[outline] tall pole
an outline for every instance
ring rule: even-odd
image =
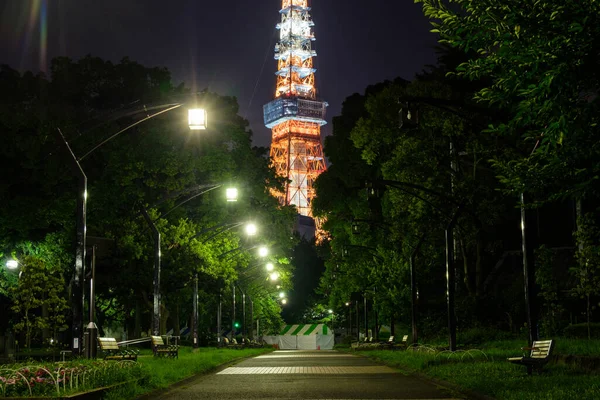
[[[530,252],[527,239],[526,209],[525,208],[525,197],[523,191],[520,195],[521,224],[522,242],[523,272],[524,276],[524,289],[528,329],[528,335],[529,345],[531,346],[538,337],[537,330],[537,323],[532,304],[532,294],[534,281],[534,277],[529,267],[529,260],[528,256]]]
[[[251,298],[249,298],[250,302],[250,319],[251,335],[251,339],[255,340],[254,330],[254,326],[253,321],[254,323],[253,314],[253,302]]]
[[[142,214],[153,231],[154,235],[154,251],[155,255],[154,260],[153,293],[153,335],[160,335],[160,287],[161,253],[161,234],[149,215],[146,209],[142,208]]]
[[[246,334],[246,296],[244,292],[242,292],[243,308],[243,313],[242,330],[242,334],[245,338]]]
[[[446,260],[447,295],[448,326],[449,334],[449,347],[450,351],[456,351],[456,325],[455,302],[455,273],[453,245],[453,227],[456,215],[446,229],[445,232]]]
[[[198,340],[198,275],[197,271],[194,275],[194,280],[193,303],[193,313],[192,326],[193,348],[197,350],[199,345]]]
[[[87,326],[87,337],[88,343],[86,343],[86,357],[90,359],[96,358],[97,352],[97,347],[96,343],[97,339],[97,327],[95,323],[95,281],[96,259],[96,252],[97,248],[94,244],[92,248],[91,265],[91,270],[89,284],[89,322]]]
[[[78,189],[76,209],[76,242],[74,271],[70,281],[71,291],[72,315],[72,343],[71,348],[73,356],[78,356],[81,352],[83,333],[84,288],[83,285],[86,253],[86,212],[87,190],[87,177],[82,168],[78,160],[64,136],[61,130],[58,128],[56,132],[58,141],[65,149],[70,156],[73,169],[78,177]]]
[[[412,336],[412,342],[415,346],[418,342],[417,315],[417,300],[418,302],[417,292],[418,288],[417,288],[416,265],[416,256],[426,236],[422,236],[419,241],[417,245],[413,250],[410,257],[410,268],[411,290],[411,314]]]
[[[365,338],[368,338],[368,323],[367,306],[367,302],[366,293],[363,294],[364,304],[364,322],[365,334]]]
[[[356,325],[357,341],[360,341],[360,327],[359,308],[359,301],[356,301],[355,305],[356,313]]]
[[[221,289],[219,289],[219,298],[217,314],[217,344],[220,348],[221,344],[221,340],[222,322],[222,298]]]
[[[232,321],[232,339],[235,338],[235,334],[236,330],[235,326],[236,314],[236,295],[235,284],[233,284],[233,302]]]

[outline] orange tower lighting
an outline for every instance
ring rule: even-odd
[[[317,99],[314,76],[313,59],[317,54],[312,48],[312,43],[315,39],[311,29],[314,24],[309,13],[308,0],[282,0],[281,22],[276,25],[280,32],[280,40],[275,47],[275,58],[278,62],[277,81],[275,95],[275,99],[264,106],[264,123],[267,128],[272,129],[271,160],[276,169],[277,174],[288,179],[284,193],[276,193],[281,204],[295,205],[300,215],[311,216],[311,202],[315,195],[313,184],[317,176],[326,169],[321,143],[320,128],[326,124],[325,117],[327,103]]]

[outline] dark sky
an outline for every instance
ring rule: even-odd
[[[146,66],[165,66],[171,70],[175,83],[185,82],[187,86],[200,90],[207,87],[216,93],[237,96],[243,116],[250,120],[255,144],[269,146],[271,133],[262,125],[262,105],[272,99],[275,83],[276,61],[272,58],[277,36],[275,25],[279,20],[280,0],[240,0],[218,1],[196,0],[0,0],[0,62],[19,70],[44,70],[52,57],[62,55],[77,59],[88,54],[118,62],[124,55]],[[400,76],[409,80],[426,65],[434,63],[436,37],[428,32],[430,27],[419,6],[411,0],[310,0],[316,40],[314,45],[318,55],[315,60],[317,89],[321,98],[329,103],[328,118],[340,114],[342,100],[353,93],[363,92],[367,85]],[[331,128],[329,124],[323,131],[328,134]]]

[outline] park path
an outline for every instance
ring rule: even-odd
[[[451,399],[450,395],[442,391],[434,385],[413,377],[402,374],[391,368],[377,364],[363,357],[332,351],[275,351],[275,352],[248,359],[209,375],[205,375],[156,397],[163,400],[188,399],[234,399],[238,400],[247,399],[281,400],[302,399],[314,400],[321,399]]]

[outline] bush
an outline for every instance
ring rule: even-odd
[[[588,339],[588,327],[587,323],[582,323],[580,324],[572,324],[568,326],[564,329],[564,336],[568,338],[573,338]],[[600,323],[590,323],[591,335],[594,339],[600,337]]]

